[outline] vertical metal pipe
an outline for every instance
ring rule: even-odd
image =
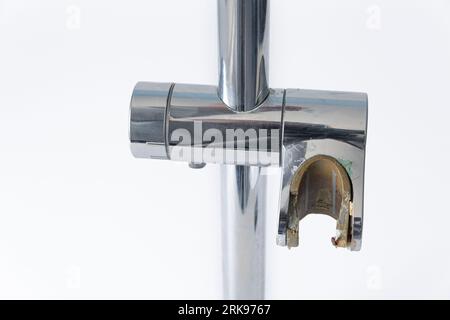
[[[268,60],[269,24],[269,0],[218,0],[219,46],[219,82],[218,91],[221,98],[229,107],[239,111],[249,111],[264,101],[269,92],[268,81]]]
[[[265,282],[265,241],[266,177],[261,174],[261,168],[255,167],[233,166],[223,166],[222,171],[222,230],[224,293],[226,299],[263,299]],[[222,100],[231,108],[237,111],[250,111],[264,101],[269,92],[268,81],[268,50],[269,0],[218,0],[219,32],[219,80],[218,93]]]

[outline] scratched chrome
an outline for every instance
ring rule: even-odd
[[[351,243],[349,249],[356,251],[360,250],[361,246],[363,219],[364,175],[365,152],[367,119],[367,95],[363,93],[325,91],[315,90],[287,89],[286,94],[284,113],[283,166],[282,188],[280,199],[280,212],[277,244],[284,246],[288,244],[287,234],[289,195],[292,178],[306,160],[318,155],[327,155],[341,162],[347,171],[352,183],[352,192],[353,216],[351,222]]]
[[[269,0],[217,0],[218,7],[219,61],[219,83],[217,87],[184,84],[141,82],[136,85],[130,104],[130,142],[133,155],[138,158],[167,159],[175,160],[176,148],[188,154],[201,154],[200,162],[195,157],[186,159],[191,168],[201,168],[208,162],[223,164],[221,168],[222,204],[222,243],[224,296],[228,299],[264,299],[265,275],[265,224],[267,207],[266,198],[267,192],[280,193],[280,204],[277,243],[282,246],[289,246],[288,223],[291,212],[289,208],[291,184],[296,173],[306,166],[307,161],[319,156],[328,156],[344,168],[351,182],[352,197],[350,221],[351,227],[350,243],[347,248],[358,251],[361,247],[363,220],[364,172],[367,119],[367,94],[360,93],[288,89],[269,89],[268,81],[269,67]],[[209,128],[226,137],[226,130],[272,130],[279,131],[278,144],[272,144],[272,136],[258,134],[254,139],[247,137],[217,142],[205,136]],[[280,166],[282,171],[281,189],[278,185],[269,186],[261,168],[267,165]],[[232,158],[207,158],[208,148],[236,153]],[[195,137],[198,132],[201,140],[175,140],[180,130]],[[256,153],[258,161],[253,163],[246,157]],[[260,161],[259,157],[272,159],[269,163]],[[198,129],[198,122],[203,126]]]

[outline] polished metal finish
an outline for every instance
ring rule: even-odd
[[[367,127],[367,95],[363,93],[289,89],[269,89],[268,84],[268,0],[218,0],[219,34],[219,87],[201,85],[141,82],[136,85],[130,105],[130,134],[131,149],[135,157],[186,161],[191,168],[202,168],[207,163],[222,164],[222,231],[224,294],[227,299],[264,299],[266,195],[267,191],[280,193],[280,205],[277,245],[295,247],[299,244],[299,223],[307,214],[325,214],[336,220],[336,236],[332,238],[333,245],[356,251],[361,249],[363,219],[364,169]],[[277,166],[282,168],[281,186],[273,186],[268,190],[266,178],[262,171],[265,166]]]
[[[217,95],[217,87],[185,84],[175,84],[171,98],[168,114],[168,150],[170,159],[199,163],[233,164],[251,166],[279,166],[280,154],[282,106],[284,90],[270,90],[270,94],[259,107],[249,112],[236,112],[228,108]]]
[[[262,167],[250,167],[226,165],[221,168],[222,190],[222,220],[223,286],[225,299],[263,299],[265,286],[265,251],[266,187],[266,176],[261,174]]]
[[[222,189],[226,200],[222,207],[222,224],[224,260],[224,291],[226,299],[264,299],[265,269],[265,260],[264,235],[266,210],[265,195],[267,187],[266,178],[260,174],[260,168],[226,166],[222,170]],[[268,70],[269,0],[218,0],[219,32],[219,97],[233,110],[247,112],[262,104],[269,94],[268,77]],[[281,118],[281,112],[277,110],[271,114],[276,115],[275,119]]]
[[[130,104],[130,128],[129,135],[132,154],[138,158],[168,159],[166,148],[166,138],[165,117],[172,84],[166,83],[139,82],[134,88]]]
[[[284,144],[289,145],[298,141],[330,139],[343,142],[354,146],[360,149],[364,149],[367,123],[367,95],[363,93],[331,91],[296,89],[287,89],[285,94],[284,121]]]
[[[268,50],[269,36],[269,0],[218,0],[219,42],[219,96],[229,107],[237,111],[248,111],[263,102],[269,93],[268,78],[269,54]]]
[[[282,109],[284,90],[280,89],[271,89],[268,97],[259,107],[248,112],[236,112],[227,107],[217,94],[217,86],[141,82],[136,85],[130,107],[131,120],[130,125],[130,137],[134,157],[141,158],[166,159],[189,162],[193,168],[197,168],[206,163],[242,165],[249,166],[279,166],[281,155]]]
[[[338,161],[346,171],[351,181],[351,198],[349,210],[351,214],[349,225],[349,239],[342,246],[356,251],[361,249],[361,242],[363,219],[363,200],[365,149],[367,121],[367,95],[363,93],[342,92],[290,89],[286,91],[284,113],[284,132],[283,143],[284,147],[283,160],[283,175],[280,202],[280,212],[277,244],[290,247],[298,245],[298,225],[299,219],[295,219],[296,209],[291,196],[292,188],[296,187],[292,181],[297,172],[311,159],[326,155]],[[335,202],[337,191],[336,180],[330,180],[330,184],[322,190],[322,194],[329,192],[327,196],[331,204]],[[336,207],[335,205],[320,212],[313,212],[328,214],[336,219],[340,214],[332,212]],[[322,201],[322,209],[327,201],[318,196],[314,201]],[[316,186],[312,185],[306,192]],[[339,239],[340,233],[335,238]],[[337,171],[335,166],[333,172]]]

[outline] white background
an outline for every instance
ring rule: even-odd
[[[139,80],[217,84],[217,54],[216,1],[212,0],[100,0],[0,0],[0,298],[221,298],[220,192],[218,167],[211,165],[202,170],[191,170],[183,163],[134,159],[128,151],[128,106],[133,86]],[[362,251],[358,253],[335,249],[330,242],[335,226],[333,220],[324,216],[311,216],[301,223],[301,246],[290,251],[275,245],[278,213],[274,202],[278,197],[276,171],[272,171],[271,210],[267,220],[267,268],[266,297],[274,298],[450,298],[449,184],[450,46],[450,2],[445,0],[373,0],[369,1],[353,0],[271,0],[270,82],[272,87],[292,87],[367,92],[369,96],[369,129],[366,169],[365,215]]]

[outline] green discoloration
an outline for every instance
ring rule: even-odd
[[[351,176],[352,178],[352,161],[348,160],[341,159],[337,159],[342,166],[344,167],[347,172],[350,178]]]

